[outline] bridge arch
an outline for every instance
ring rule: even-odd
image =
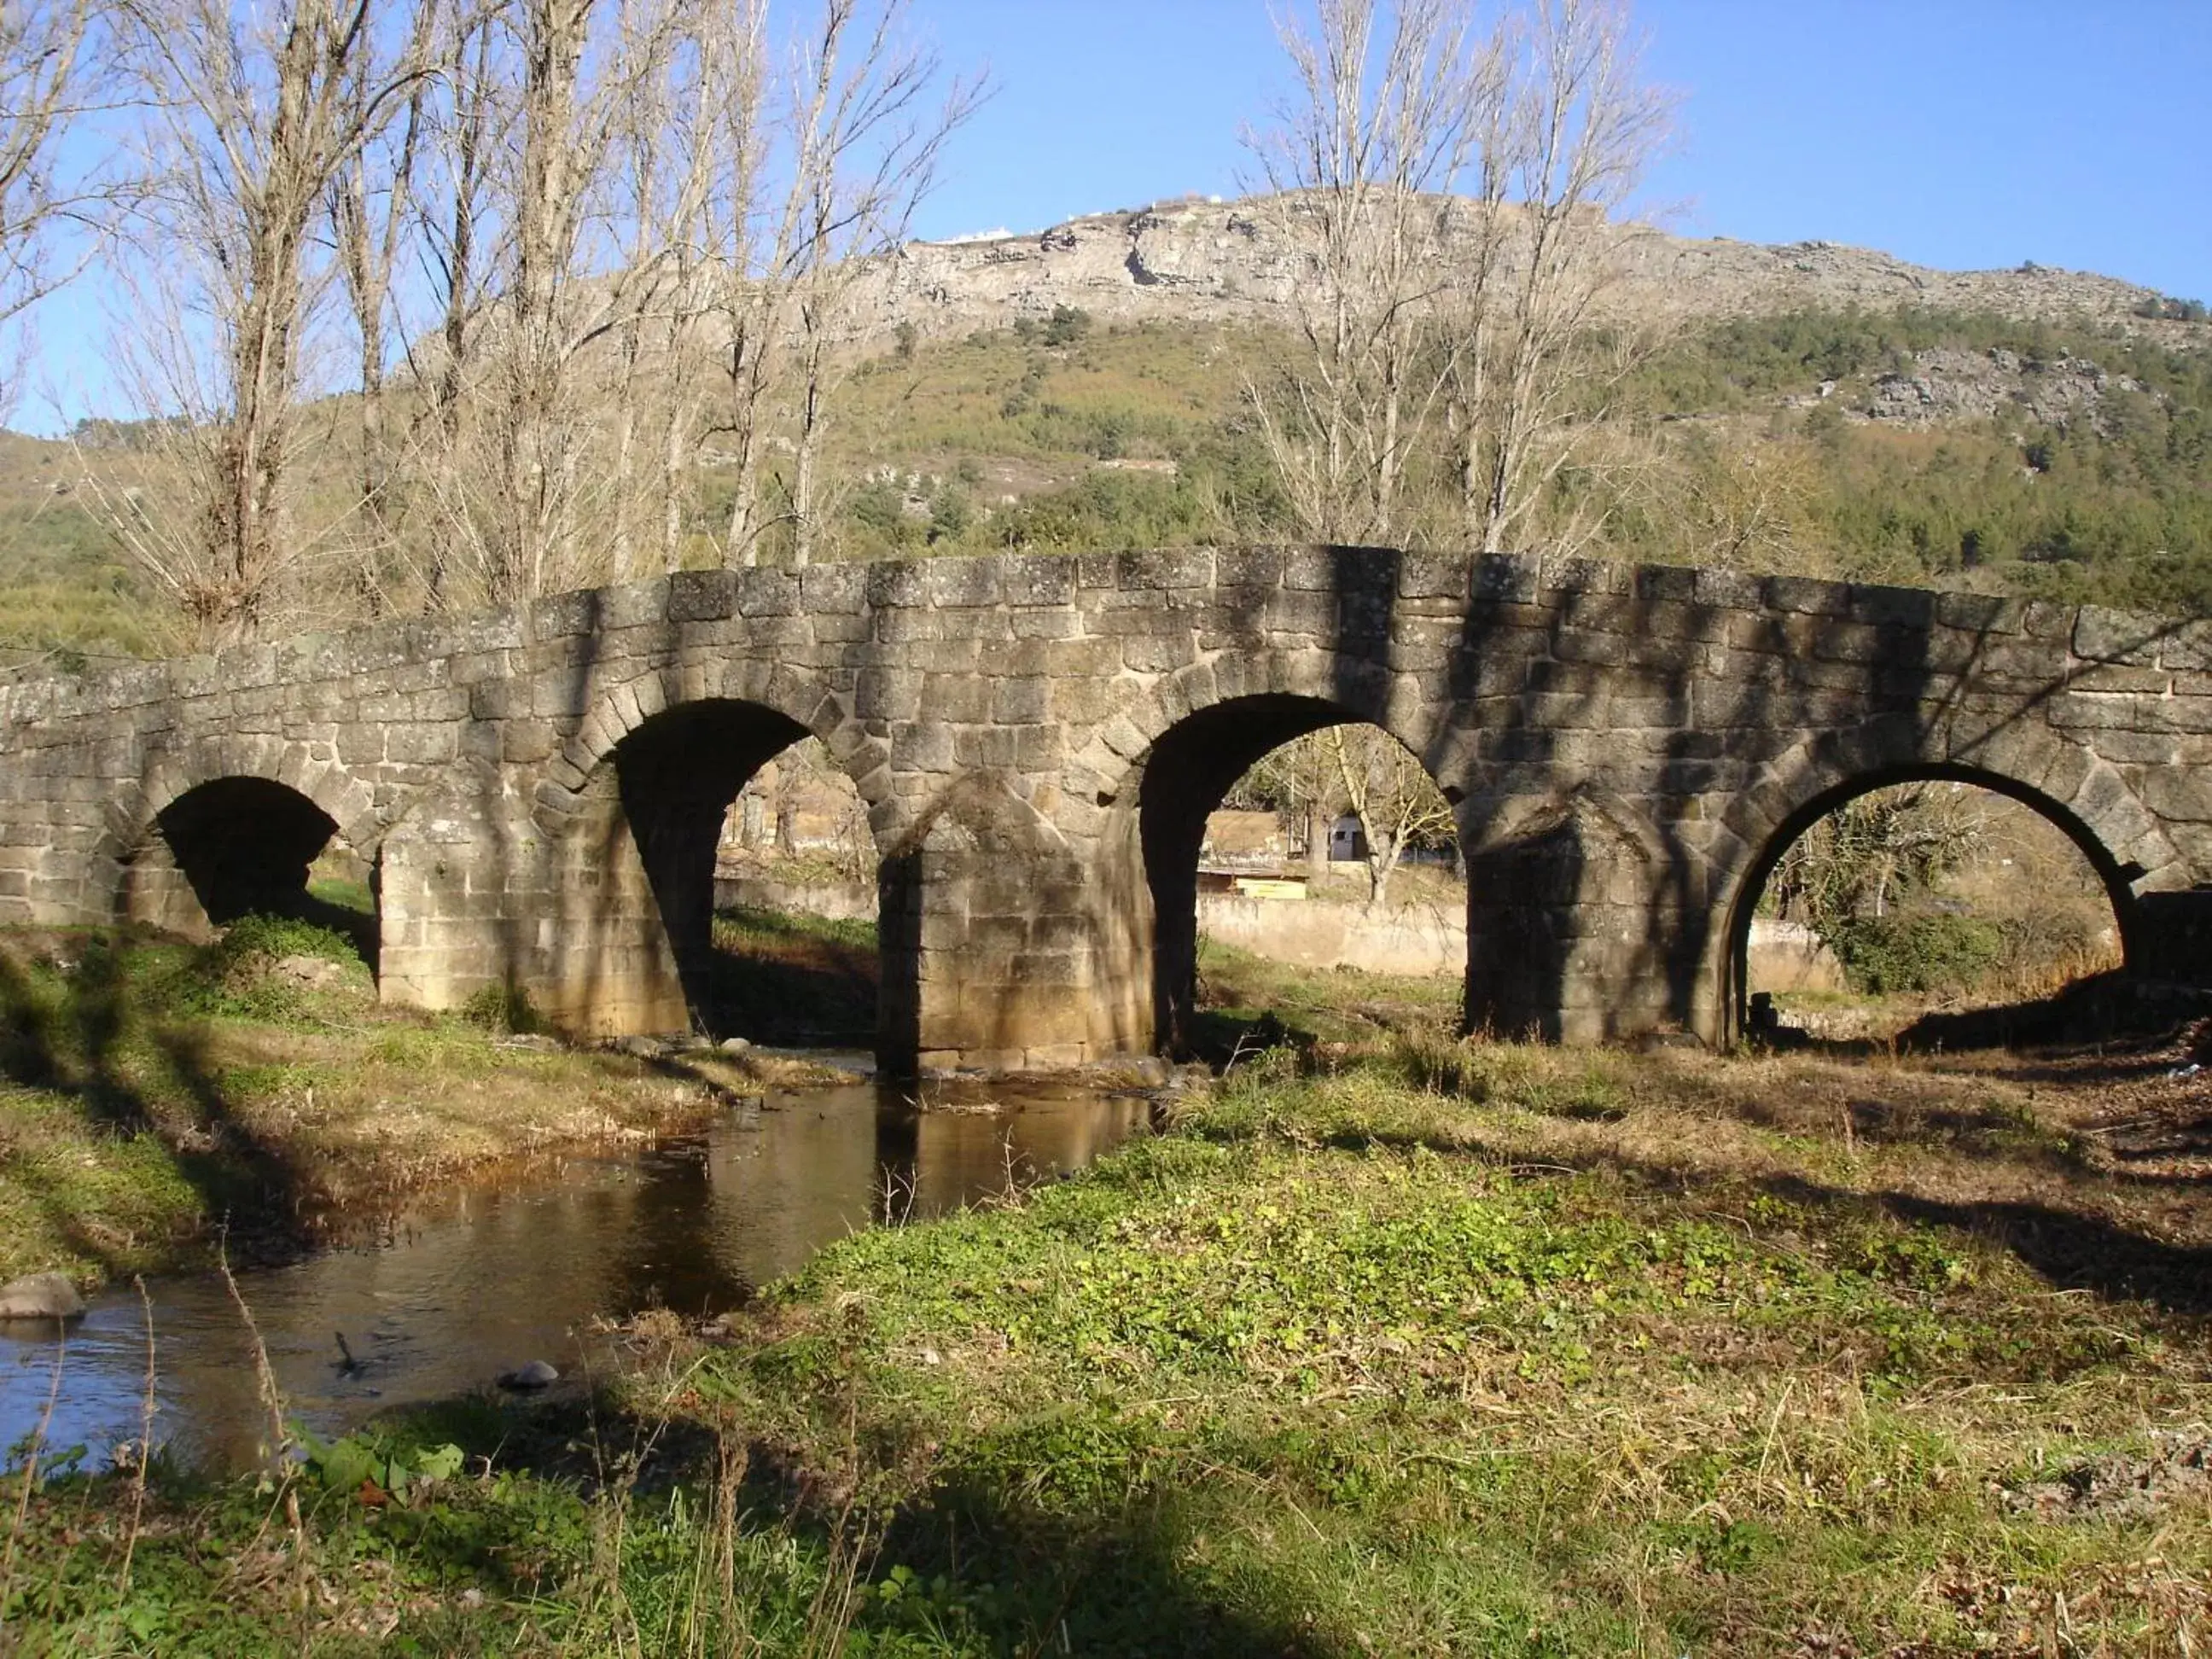
[[[2020,802],[2059,829],[2082,854],[2110,902],[2124,951],[2132,962],[2141,943],[2140,893],[2191,885],[2186,864],[2116,769],[2045,728],[2006,731],[1957,747],[1940,742],[1941,732],[1918,737],[1899,721],[1877,721],[1853,731],[1809,738],[1776,764],[1762,783],[1736,802],[1725,818],[1736,857],[1714,872],[1718,927],[1710,944],[1704,982],[1713,987],[1722,1037],[1733,1037],[1744,1030],[1749,991],[1747,957],[1753,916],[1773,872],[1791,847],[1825,816],[1874,790],[1918,781],[1951,781],[1973,786]]]
[[[1315,726],[1359,720],[1379,727],[1428,764],[1437,740],[1434,715],[1445,703],[1417,677],[1352,653],[1312,649],[1286,652],[1244,650],[1219,655],[1170,673],[1102,720],[1093,738],[1071,760],[1060,776],[1061,828],[1075,839],[1097,831],[1096,807],[1111,807],[1139,781],[1155,745],[1180,723],[1208,709],[1249,698],[1275,697],[1332,705],[1342,712]]]
[[[845,700],[824,684],[783,665],[757,660],[731,660],[647,669],[616,684],[598,696],[561,747],[538,792],[536,814],[540,829],[557,838],[569,831],[581,813],[584,789],[614,758],[617,749],[647,723],[688,706],[741,705],[757,708],[799,731],[785,743],[809,735],[818,738],[870,808],[872,830],[882,844],[899,810],[888,768],[889,749],[855,721]]]
[[[118,803],[111,827],[119,845],[117,910],[122,917],[189,935],[201,935],[254,913],[279,915],[315,922],[348,935],[374,972],[379,965],[380,939],[378,862],[384,829],[370,791],[331,763],[317,761],[299,744],[284,750],[235,743],[203,746],[184,764],[158,769],[133,802]],[[371,901],[368,913],[319,897],[310,890],[310,867],[335,841],[362,860]]]
[[[893,814],[884,746],[853,722],[842,697],[781,665],[736,662],[641,674],[615,687],[598,702],[556,757],[538,795],[535,814],[555,866],[554,890],[562,906],[544,982],[554,1012],[570,1024],[617,1030],[718,1029],[717,962],[712,940],[716,849],[729,806],[763,766],[794,744],[816,736],[870,810],[871,831],[879,841]]]
[[[375,792],[337,762],[328,746],[252,737],[213,738],[184,750],[155,755],[142,782],[117,798],[108,810],[107,836],[120,860],[136,856],[156,830],[160,817],[185,794],[223,780],[252,779],[278,786],[314,805],[331,822],[335,831],[364,856],[372,856],[389,825],[378,811]]]
[[[1359,725],[1379,730],[1424,769],[1430,703],[1413,680],[1364,659],[1320,650],[1220,658],[1166,677],[1105,722],[1098,736],[1069,766],[1062,781],[1063,825],[1076,834],[1088,830],[1098,842],[1102,981],[1119,994],[1101,1000],[1115,1027],[1097,1046],[1145,1046],[1176,1053],[1188,1048],[1195,1010],[1199,861],[1208,818],[1240,776],[1281,744],[1329,727]]]

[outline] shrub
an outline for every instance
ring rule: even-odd
[[[1042,343],[1051,346],[1063,346],[1075,343],[1089,333],[1092,325],[1091,315],[1082,308],[1057,304],[1042,331]]]
[[[1937,913],[1859,917],[1839,925],[1829,942],[1843,963],[1854,989],[1870,994],[1956,992],[1972,988],[2001,966],[2006,953],[2004,930],[1996,923],[1972,916]]]
[[[481,988],[464,1002],[459,1012],[464,1021],[496,1035],[526,1036],[544,1032],[547,1024],[521,988],[511,984],[495,983]]]
[[[349,966],[367,966],[353,940],[338,929],[298,919],[272,915],[255,914],[240,917],[226,929],[221,939],[210,948],[213,963],[226,972],[259,959],[276,960],[289,957],[311,957]]]

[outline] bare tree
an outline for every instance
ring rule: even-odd
[[[485,394],[489,471],[478,565],[486,598],[495,604],[516,602],[589,578],[579,556],[586,480],[573,368],[591,325],[577,317],[574,298],[595,313],[592,324],[604,325],[606,313],[575,292],[587,274],[588,187],[606,155],[614,111],[611,92],[590,85],[583,73],[593,0],[521,0],[508,17],[520,71],[520,101],[507,157],[503,206],[508,216],[497,346]]]
[[[1782,913],[1802,919],[1826,939],[1859,916],[1881,917],[1902,891],[1930,888],[1982,856],[1989,842],[1992,796],[1957,782],[1935,781],[1893,786],[1863,793],[1820,819],[1786,851],[1769,882]]]
[[[617,131],[616,163],[624,193],[617,212],[630,227],[627,268],[639,289],[618,329],[620,364],[615,388],[613,560],[623,574],[679,568],[689,467],[697,445],[703,386],[694,323],[706,286],[716,195],[730,186],[716,173],[715,123],[732,107],[746,109],[745,79],[753,70],[755,0],[704,5],[688,9],[626,103]]]
[[[1257,762],[1231,794],[1266,799],[1305,817],[1309,877],[1318,878],[1327,864],[1329,820],[1347,811],[1358,817],[1364,840],[1370,905],[1387,904],[1390,881],[1407,850],[1417,846],[1454,842],[1457,830],[1449,803],[1416,757],[1384,731],[1362,721],[1324,727],[1280,745]]]
[[[1449,305],[1449,411],[1465,533],[1482,550],[1493,553],[1528,532],[1562,471],[1592,455],[1588,436],[1603,426],[1611,395],[1651,347],[1653,336],[1601,309],[1620,279],[1630,233],[1612,220],[1626,206],[1667,131],[1670,108],[1664,95],[1641,82],[1640,46],[1621,0],[1531,0],[1524,14],[1503,23],[1495,41],[1504,71],[1483,88],[1486,98],[1472,260],[1460,261]],[[1554,526],[1553,541],[1582,541],[1595,532],[1603,497],[1586,492],[1583,512]]]
[[[385,58],[367,0],[303,0],[261,19],[217,0],[126,0],[112,12],[131,78],[152,113],[150,173],[130,228],[150,252],[138,275],[163,303],[151,330],[142,315],[133,354],[149,414],[168,416],[170,479],[190,505],[183,514],[157,520],[141,498],[113,518],[128,546],[182,608],[204,644],[251,635],[264,620],[279,577],[312,542],[289,522],[310,340],[330,270],[311,246],[311,228],[337,177],[416,71],[411,61]]]
[[[88,96],[85,52],[91,20],[90,0],[49,0],[49,3],[0,6],[0,326],[9,325],[82,267],[83,252],[74,258],[58,254],[53,232],[65,222],[82,222],[98,189],[90,180],[58,178],[57,158],[61,139]],[[11,409],[21,388],[15,364],[8,364],[0,382],[0,416]]]
[[[718,135],[724,177],[737,182],[716,230],[719,289],[711,309],[726,340],[722,398],[709,430],[730,441],[737,480],[723,550],[728,563],[757,563],[763,534],[777,525],[788,527],[793,562],[811,561],[823,519],[819,460],[854,290],[871,259],[886,255],[908,236],[913,212],[933,180],[945,143],[981,98],[980,82],[955,79],[940,103],[929,98],[941,71],[935,53],[906,39],[908,0],[823,0],[792,51],[780,117],[764,118],[775,90],[756,70],[766,9],[744,4],[738,13],[751,49],[732,76],[729,113]],[[778,412],[791,458],[778,504],[766,500],[763,459]]]
[[[328,189],[328,216],[339,276],[353,320],[359,349],[359,424],[357,472],[362,532],[354,580],[368,614],[376,616],[386,605],[398,537],[397,445],[386,405],[387,363],[395,320],[394,281],[415,220],[414,194],[433,82],[429,70],[432,39],[441,9],[436,0],[414,0],[406,59],[422,67],[393,121],[380,123],[369,105],[380,93],[367,56],[357,58],[344,91],[364,140],[338,162]]]
[[[418,208],[412,244],[434,327],[421,338],[404,333],[408,374],[419,393],[409,445],[410,467],[446,486],[422,490],[436,504],[434,528],[420,546],[419,576],[424,602],[434,610],[445,608],[453,595],[454,522],[471,517],[469,497],[452,483],[464,455],[464,400],[487,300],[492,164],[508,112],[492,69],[498,31],[493,9],[468,0],[434,0],[436,23],[433,29],[421,172],[412,191]]]
[[[1714,434],[1699,428],[1669,447],[1648,514],[1657,517],[1680,544],[1666,549],[1669,562],[1817,574],[1808,542],[1811,508],[1819,484],[1817,466],[1801,439],[1744,434]]]
[[[734,557],[757,557],[771,441],[791,456],[771,479],[792,555],[809,558],[824,514],[820,452],[859,268],[902,239],[946,136],[975,100],[966,82],[934,106],[935,57],[902,40],[907,0],[814,0],[781,61],[769,48],[766,0],[411,0],[404,12],[372,14],[367,0],[295,0],[264,21],[222,0],[119,0],[149,144],[148,187],[131,228],[147,298],[123,336],[149,421],[133,477],[105,480],[111,521],[207,642],[252,633],[282,589],[327,601],[334,587],[289,580],[303,558],[345,544],[354,605],[500,604],[680,563],[700,441],[715,426],[744,434]],[[351,471],[313,470],[327,512],[305,524],[301,435],[314,423],[360,442]],[[726,324],[732,370],[710,412],[708,366]],[[335,368],[341,311],[350,321],[350,364]]]
[[[1306,252],[1306,270],[1292,297],[1300,343],[1289,365],[1248,376],[1248,392],[1292,510],[1305,534],[1336,543],[1401,543],[1449,528],[1490,550],[1525,532],[1602,407],[1592,391],[1617,383],[1633,358],[1626,332],[1599,305],[1617,275],[1623,234],[1607,217],[1624,204],[1664,130],[1665,102],[1637,82],[1637,56],[1619,0],[1527,0],[1485,23],[1469,0],[1316,0],[1308,21],[1287,20],[1281,31],[1297,89],[1269,131],[1251,139],[1281,232]]]
[[[1326,727],[1311,738],[1335,769],[1348,809],[1357,816],[1367,843],[1365,860],[1370,884],[1369,905],[1378,908],[1387,903],[1390,881],[1408,849],[1423,842],[1451,839],[1456,827],[1449,805],[1416,757],[1380,728],[1358,723]]]
[[[462,354],[449,349],[452,449],[428,475],[442,499],[447,544],[472,568],[474,596],[503,604],[611,578],[624,458],[620,440],[627,345],[663,295],[669,264],[630,230],[652,205],[636,193],[640,157],[656,191],[664,163],[670,89],[684,84],[669,66],[692,48],[699,9],[688,0],[643,0],[604,7],[592,0],[516,0],[495,14],[500,40],[488,49],[489,78],[514,89],[512,111],[491,111],[470,134],[491,146],[486,213],[470,219],[471,234],[497,226],[489,293]],[[448,325],[462,317],[457,285]]]
[[[1279,235],[1306,252],[1306,272],[1291,294],[1300,354],[1279,376],[1248,379],[1248,392],[1291,509],[1304,533],[1319,540],[1358,544],[1403,539],[1409,519],[1401,498],[1406,473],[1440,410],[1449,375],[1440,325],[1449,266],[1446,201],[1479,155],[1480,134],[1474,124],[1501,71],[1496,46],[1477,40],[1462,0],[1318,0],[1310,33],[1287,15],[1279,28],[1297,87],[1272,131],[1251,138]]]

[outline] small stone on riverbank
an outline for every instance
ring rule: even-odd
[[[25,1276],[0,1287],[0,1319],[74,1319],[86,1311],[85,1304],[72,1282],[60,1273],[46,1272]]]

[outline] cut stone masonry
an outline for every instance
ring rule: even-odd
[[[1194,962],[1194,860],[1205,817],[1247,763],[1281,740],[1342,720],[1373,721],[1419,757],[1454,805],[1470,876],[1467,1011],[1474,1026],[1580,1043],[1675,1030],[1717,1042],[1735,1029],[1749,915],[1773,860],[1816,817],[1868,787],[1932,776],[1987,784],[2034,805],[2075,836],[2110,890],[2133,972],[2202,979],[2212,894],[2212,624],[1964,594],[1534,556],[1431,557],[1385,550],[1260,547],[687,573],[465,619],[409,621],[0,690],[0,922],[92,925],[128,916],[189,930],[299,890],[302,849],[335,834],[374,870],[380,994],[393,1003],[450,1008],[489,987],[511,987],[579,1034],[680,1029],[697,1006],[720,815],[751,772],[798,738],[817,736],[864,799],[881,859],[881,1052],[891,1066],[1048,1067],[1175,1044],[1189,1012]]]

